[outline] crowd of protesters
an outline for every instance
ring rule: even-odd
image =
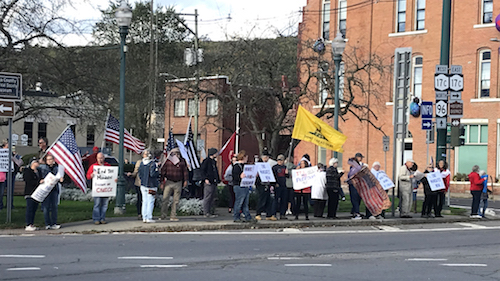
[[[244,150],[233,156],[230,164],[225,171],[219,172],[217,162],[218,150],[210,147],[207,158],[201,163],[199,186],[203,208],[203,215],[208,218],[216,217],[215,206],[217,187],[223,179],[226,182],[229,196],[228,212],[233,214],[234,222],[247,222],[265,220],[299,219],[299,215],[303,214],[305,220],[309,220],[309,212],[311,204],[314,217],[336,219],[340,200],[345,200],[343,184],[347,184],[350,197],[352,220],[384,218],[384,213],[374,217],[367,208],[366,213],[362,214],[360,208],[362,199],[356,188],[351,182],[345,181],[344,171],[338,169],[339,163],[337,158],[330,159],[327,166],[317,162],[317,181],[306,188],[294,189],[291,176],[294,169],[303,169],[313,166],[309,156],[305,153],[298,163],[293,163],[293,158],[286,159],[281,153],[274,161],[269,153],[265,152],[254,161],[268,163],[275,177],[275,182],[262,182],[258,176],[254,185],[257,196],[256,216],[251,215],[249,209],[249,198],[253,188],[241,186],[241,181],[245,178],[244,167],[248,161],[248,156]],[[182,157],[179,149],[175,148],[162,163],[147,150],[143,151],[142,158],[135,165],[133,172],[125,174],[131,178],[135,178],[134,184],[137,195],[137,216],[146,223],[153,223],[153,209],[158,189],[163,190],[163,196],[160,220],[166,220],[170,212],[170,221],[177,221],[177,207],[182,194],[186,193],[190,185],[196,186],[191,180],[192,176],[187,163]],[[424,198],[421,209],[421,218],[441,217],[450,183],[451,174],[445,161],[440,159],[436,167],[431,164],[425,166],[424,172],[419,172],[417,164],[409,158],[398,171],[397,180],[400,218],[409,218],[417,211],[416,196],[418,189],[423,190]],[[57,165],[51,155],[46,153],[49,141],[45,138],[39,138],[39,155],[31,160],[28,166],[23,169],[23,176],[25,181],[26,215],[26,231],[32,231],[37,229],[34,225],[34,219],[39,203],[30,196],[48,173],[57,173]],[[470,189],[472,195],[471,218],[484,218],[488,203],[488,193],[492,192],[488,187],[488,176],[476,164],[469,175]],[[41,204],[47,229],[58,229],[57,218],[57,208],[60,190],[59,183]],[[93,167],[97,165],[109,165],[104,160],[104,154],[95,146],[92,154],[84,157],[88,181],[94,177]],[[109,197],[95,197],[92,217],[95,224],[106,224],[105,216],[108,204]],[[438,171],[443,179],[444,189],[433,191],[425,175]],[[377,178],[384,173],[379,162],[373,162],[370,172]],[[361,167],[369,165],[363,163],[364,156],[357,152],[351,160]],[[6,188],[6,172],[0,172],[0,196]],[[351,166],[347,178],[352,177],[356,171]],[[3,199],[0,203],[0,209],[3,208]],[[8,146],[4,141],[2,148]],[[169,201],[172,194],[173,200]]]

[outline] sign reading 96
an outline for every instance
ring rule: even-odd
[[[436,104],[436,116],[441,117],[446,117],[447,115],[447,103],[444,101],[438,101]]]

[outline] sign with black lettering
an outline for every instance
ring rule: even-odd
[[[118,167],[104,166],[94,166],[92,182],[92,197],[112,197],[116,196],[116,191],[117,183],[116,181],[118,177]]]

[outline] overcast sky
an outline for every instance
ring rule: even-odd
[[[301,19],[300,9],[306,5],[307,0],[254,0],[250,1],[236,0],[154,0],[154,5],[174,6],[177,12],[184,13],[194,13],[194,9],[198,9],[199,19],[199,35],[214,41],[225,40],[227,35],[235,35],[255,37],[275,37],[277,33],[288,35],[297,31],[297,26]],[[105,9],[109,2],[105,0],[84,0],[77,3],[74,8],[68,8],[67,15],[83,21],[85,25],[84,32],[90,34],[92,29],[92,24],[100,19],[100,9]],[[67,35],[64,39],[65,43],[71,45],[85,44],[86,39],[75,35]],[[194,17],[184,17],[189,25],[194,30]],[[138,2],[135,0],[129,0],[129,3]],[[91,38],[88,34],[87,40]]]

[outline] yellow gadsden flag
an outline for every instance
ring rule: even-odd
[[[310,142],[327,149],[343,153],[343,149],[342,147],[348,137],[339,132],[299,105],[292,136],[293,139],[298,139]]]

